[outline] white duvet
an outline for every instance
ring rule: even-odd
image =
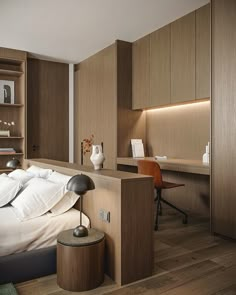
[[[75,228],[79,223],[79,219],[80,215],[78,210],[72,208],[68,211],[60,215],[54,217],[48,216],[51,214],[45,214],[39,217],[25,221],[20,221],[15,213],[16,209],[11,206],[6,206],[8,207],[0,208],[0,256],[3,256],[11,254],[30,250],[43,248],[51,246],[56,245],[56,239],[58,234],[62,231],[68,229]],[[89,227],[89,220],[87,216],[83,214],[82,222],[85,226]]]

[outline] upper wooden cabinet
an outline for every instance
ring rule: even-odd
[[[148,35],[138,40],[133,43],[133,109],[143,109],[156,107],[190,101],[197,99],[209,98],[210,94],[210,3],[199,9]]]
[[[149,85],[150,77],[150,35],[148,35],[134,42],[132,46],[132,76],[133,80],[132,87],[132,94],[133,100],[132,105],[133,109],[142,109],[147,107],[150,103],[150,89]]]
[[[175,104],[176,103],[192,100],[195,100],[195,12],[193,12],[177,20],[171,24],[171,103]]]
[[[170,52],[170,25],[168,25],[150,34],[150,99],[148,107],[152,107],[170,104],[170,63],[171,59]]]
[[[196,99],[206,98],[210,97],[210,4],[209,4],[202,7],[196,11]]]

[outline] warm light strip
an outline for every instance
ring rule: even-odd
[[[179,109],[193,106],[197,105],[196,106],[207,104],[211,103],[210,102],[210,100],[203,100],[205,101],[193,102],[182,104],[181,104],[170,106],[165,106],[153,109],[145,110],[148,112],[161,111],[168,110]]]

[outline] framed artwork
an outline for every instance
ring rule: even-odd
[[[15,81],[1,80],[0,80],[0,103],[5,103],[14,104],[15,102],[14,82]]]

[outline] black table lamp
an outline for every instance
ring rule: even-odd
[[[82,225],[82,221],[83,201],[83,196],[87,191],[95,189],[95,187],[94,183],[92,179],[86,175],[82,174],[79,174],[72,177],[67,184],[67,188],[68,190],[73,192],[80,196],[80,225],[75,228],[73,232],[73,235],[77,237],[83,237],[88,236],[88,231],[86,227]]]
[[[6,167],[9,168],[13,169],[13,170],[20,166],[20,161],[18,159],[14,158],[12,159],[6,163]]]

